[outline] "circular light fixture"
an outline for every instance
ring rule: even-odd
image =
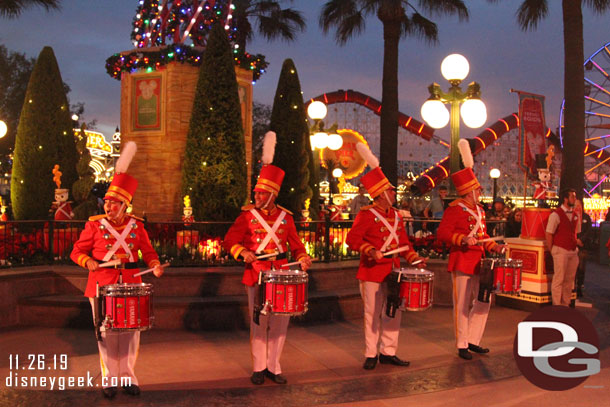
[[[484,125],[487,119],[487,115],[486,108],[485,104],[479,99],[469,99],[462,103],[460,110],[461,116],[464,122],[468,127],[473,128],[478,128]]]
[[[343,172],[341,168],[336,168],[332,170],[332,173],[333,177],[338,178],[340,178],[343,174]]]
[[[6,134],[8,130],[6,123],[4,121],[0,120],[0,138],[4,137]]]
[[[315,101],[310,103],[307,109],[307,113],[310,118],[314,120],[320,120],[326,117],[327,112],[327,108],[325,104],[319,101]]]
[[[449,121],[450,117],[450,113],[445,106],[440,100],[428,99],[422,106],[421,111],[421,115],[424,120],[432,127],[436,129],[440,129],[447,125]]]
[[[328,145],[328,134],[324,132],[318,132],[314,134],[316,148],[321,149],[325,149]]]
[[[343,143],[343,138],[338,134],[330,134],[328,137],[328,145],[327,147],[331,150],[335,151],[340,149],[342,147]]]
[[[79,116],[77,114],[73,114],[71,117],[71,118],[73,121],[77,121],[79,120]]]
[[[461,81],[468,75],[469,71],[469,64],[466,58],[459,54],[451,54],[444,59],[441,64],[441,72],[444,78],[450,81],[455,81],[453,80]]]
[[[496,179],[500,177],[501,176],[501,172],[500,170],[496,168],[492,168],[489,173],[489,175],[492,179]]]

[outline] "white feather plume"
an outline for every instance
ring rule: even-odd
[[[272,131],[268,131],[264,137],[262,151],[262,156],[261,161],[262,159],[263,164],[271,164],[273,161],[276,143],[276,133]]]
[[[379,167],[379,161],[377,157],[372,153],[368,146],[361,142],[359,142],[355,145],[357,150],[361,156],[367,163],[371,168],[372,169]]]
[[[118,173],[123,173],[127,172],[127,170],[131,162],[137,151],[137,146],[135,142],[129,141],[124,144],[121,150],[120,156],[116,163],[115,169],[115,173],[120,174]]]
[[[472,154],[469,143],[466,139],[460,139],[458,142],[458,149],[459,149],[462,160],[463,163],[466,168],[473,168],[474,164],[474,162]]]

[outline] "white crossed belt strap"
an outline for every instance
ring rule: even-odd
[[[385,217],[379,214],[375,209],[371,208],[370,210],[376,217],[378,219],[383,223],[390,233],[390,238],[385,241],[383,246],[380,249],[381,252],[384,252],[394,239],[396,242],[396,244],[399,244],[399,239],[397,233],[398,226],[399,220],[397,213],[393,214],[395,215],[394,222],[394,226],[392,227]]]
[[[468,237],[473,237],[475,234],[479,229],[483,230],[482,225],[482,216],[479,208],[476,204],[477,214],[465,205],[461,203],[459,203],[460,206],[475,218],[476,222],[476,224],[467,236]]]
[[[71,218],[72,216],[63,209],[63,205],[62,207],[58,208],[58,211],[64,214],[67,218]]]
[[[249,210],[267,232],[266,236],[256,250],[256,253],[261,253],[266,247],[270,240],[274,241],[280,253],[284,252],[282,247],[276,234],[276,232],[281,224],[287,212],[282,211],[272,226],[270,227],[267,222],[260,214],[255,208]]]
[[[110,250],[106,254],[102,260],[106,261],[110,260],[117,250],[121,247],[129,254],[129,262],[134,262],[135,260],[132,252],[125,240],[130,232],[134,223],[135,225],[135,219],[131,218],[127,224],[123,231],[120,235],[112,225],[104,218],[101,221],[101,223],[116,240],[116,241]]]

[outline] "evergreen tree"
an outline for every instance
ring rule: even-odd
[[[276,91],[269,128],[277,134],[277,141],[273,164],[283,169],[286,173],[277,201],[281,205],[293,212],[298,218],[307,198],[311,197],[311,190],[309,186],[309,173],[308,164],[312,149],[306,150],[309,134],[300,84],[295,65],[291,59],[286,59],[283,64]]]
[[[319,220],[319,215],[320,207],[319,203],[320,197],[319,189],[320,173],[319,169],[320,165],[318,159],[313,156],[319,152],[312,151],[309,137],[307,137],[305,142],[309,157],[308,167],[309,169],[309,178],[308,182],[311,194],[309,209],[309,217],[314,220]]]
[[[68,101],[57,62],[52,48],[46,46],[40,53],[30,78],[16,136],[11,184],[11,196],[15,220],[32,219],[44,219],[53,200],[55,186],[52,180],[52,167],[58,163],[63,172],[62,187],[70,190],[77,177],[76,168],[78,157],[76,150]]]
[[[95,182],[95,178],[92,169],[89,165],[91,161],[91,156],[87,147],[87,137],[85,133],[86,125],[83,124],[77,140],[76,147],[80,157],[77,166],[77,170],[79,178],[73,185],[72,192],[76,205],[73,211],[75,215],[75,219],[85,219],[97,213],[97,199],[91,192]]]
[[[201,65],[186,144],[182,181],[182,195],[190,195],[193,206],[193,213],[196,219],[224,221],[233,220],[238,214],[247,197],[247,175],[245,157],[245,150],[237,83],[234,69],[232,53],[227,36],[222,26],[218,24],[212,28]]]

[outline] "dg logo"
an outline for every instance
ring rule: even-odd
[[[590,376],[600,372],[599,347],[599,339],[593,324],[583,315],[574,309],[561,306],[549,306],[538,310],[529,315],[526,319],[518,324],[518,329],[514,341],[513,351],[516,362],[521,372],[530,382],[539,387],[548,390],[557,391],[568,390],[581,384]]]

